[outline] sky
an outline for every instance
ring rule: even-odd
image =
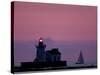
[[[35,46],[37,43],[39,38],[42,37],[44,38],[44,44],[45,42],[47,46],[46,50],[51,49],[55,47],[59,48],[62,55],[62,60],[64,60],[74,62],[77,60],[80,50],[82,50],[86,63],[96,63],[97,47],[96,41],[97,39],[97,7],[95,6],[88,6],[72,5],[54,4],[39,3],[15,2],[14,9],[14,39],[15,43],[14,48],[15,51],[14,56],[15,54],[14,60],[15,64],[17,64],[21,62],[33,61],[35,57],[36,53],[36,49]]]

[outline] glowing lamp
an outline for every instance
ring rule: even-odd
[[[43,39],[41,38],[40,37],[39,42],[43,42]]]
[[[39,41],[42,42],[44,41],[40,39]]]

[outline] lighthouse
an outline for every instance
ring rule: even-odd
[[[34,47],[36,47],[36,56],[33,62],[22,62],[21,64],[21,68],[27,70],[25,69],[30,70],[39,70],[37,69],[42,68],[55,67],[62,67],[67,65],[66,62],[67,61],[62,61],[61,58],[61,53],[60,53],[58,48],[53,48],[50,50],[45,50],[46,46],[44,43],[43,37],[42,39],[41,37],[38,41],[38,44]]]
[[[45,62],[45,50],[46,46],[43,42],[43,38],[40,38],[37,46],[36,47],[36,57],[35,61],[38,62]]]

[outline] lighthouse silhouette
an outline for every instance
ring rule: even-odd
[[[28,70],[33,69],[31,70],[36,70],[40,68],[44,68],[47,67],[45,68],[50,67],[63,67],[67,65],[66,61],[62,61],[61,58],[61,54],[58,49],[59,48],[53,48],[50,50],[45,50],[46,46],[44,43],[43,38],[40,37],[40,38],[37,45],[36,46],[36,57],[33,62],[22,62],[21,65],[21,69],[24,70]]]
[[[43,42],[43,38],[40,37],[38,45],[36,47],[37,49],[35,62],[45,62],[45,50],[46,46]]]

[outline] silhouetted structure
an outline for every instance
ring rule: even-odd
[[[46,61],[49,62],[61,61],[61,53],[57,50],[59,49],[55,48],[54,49],[46,51]]]
[[[77,64],[84,64],[84,60],[82,52],[81,51],[78,59],[76,63]]]
[[[51,50],[45,51],[46,46],[43,42],[43,39],[41,38],[40,37],[38,45],[36,47],[37,51],[36,52],[36,57],[34,61],[32,62],[22,62],[21,65],[20,69],[24,70],[22,69],[27,70],[27,69],[30,70],[28,69],[34,70],[42,68],[46,68],[50,67],[54,68],[52,67],[62,67],[66,66],[66,61],[61,61],[61,54],[58,50],[58,48],[54,48]]]
[[[35,62],[45,62],[45,50],[46,46],[47,45],[43,44],[43,39],[41,38],[40,37],[38,45],[36,47],[37,49]]]

